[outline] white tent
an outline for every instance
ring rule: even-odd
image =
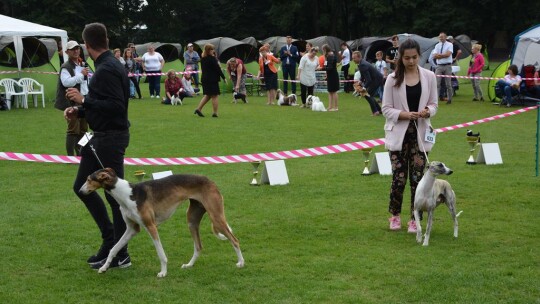
[[[511,57],[511,64],[515,64],[520,70],[523,65],[534,65],[538,69],[540,65],[540,24],[534,26],[519,34],[515,36],[514,42],[514,46]]]
[[[13,36],[13,39],[17,60],[18,69],[21,70],[21,66],[23,54],[23,48],[22,37],[37,36],[60,37],[63,49],[66,49],[67,39],[68,39],[67,32],[63,30],[41,25],[17,19],[9,17],[4,15],[0,15],[0,36]],[[68,60],[66,52],[64,54],[64,60]]]

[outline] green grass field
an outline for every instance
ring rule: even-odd
[[[153,244],[145,231],[134,238],[129,246],[133,267],[99,275],[85,263],[87,257],[96,251],[100,243],[99,234],[87,211],[71,190],[77,165],[0,161],[0,209],[3,218],[0,224],[1,242],[0,303],[540,303],[539,178],[535,176],[535,162],[537,111],[529,112],[471,127],[481,133],[482,142],[499,143],[504,165],[466,165],[469,148],[465,138],[466,128],[439,134],[429,160],[441,160],[455,171],[448,179],[457,194],[457,209],[461,210],[459,238],[453,239],[451,218],[445,206],[437,209],[429,248],[415,243],[415,236],[402,231],[392,233],[388,228],[388,200],[391,177],[378,175],[362,176],[363,157],[360,151],[316,157],[286,160],[290,185],[250,187],[252,166],[247,163],[219,165],[167,166],[126,166],[127,180],[135,181],[134,171],[143,169],[147,173],[168,170],[178,173],[204,174],[215,180],[224,195],[227,218],[241,244],[246,262],[244,269],[235,268],[236,256],[230,244],[214,238],[206,216],[201,227],[204,251],[193,269],[180,269],[191,257],[193,249],[185,218],[186,205],[182,205],[174,216],[160,227],[160,236],[169,260],[168,277],[158,280],[159,263]],[[187,99],[184,106],[162,106],[155,98],[130,101],[131,141],[126,157],[180,157],[240,154],[298,149],[359,141],[383,137],[384,117],[371,117],[367,101],[340,94],[339,112],[318,113],[291,107],[265,106],[265,97],[249,97],[249,104],[231,104],[228,92],[220,97],[220,118],[211,118],[210,104],[203,110],[207,117],[201,119],[192,113],[200,99]],[[63,154],[65,125],[61,113],[48,103],[46,108],[15,109],[9,112],[0,112],[0,151],[51,154]],[[437,129],[510,111],[487,102],[472,102],[472,90],[468,81],[463,81],[452,105],[441,104],[432,122]],[[143,84],[143,94],[148,97],[147,86]],[[404,211],[410,202],[406,193]],[[374,152],[383,152],[385,147],[377,147]],[[327,94],[320,95],[327,104]]]

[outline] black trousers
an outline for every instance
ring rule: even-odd
[[[138,79],[136,78],[138,77],[129,77],[130,81],[133,83],[137,93],[139,97],[140,100],[142,97],[140,88]]]
[[[372,86],[365,89],[368,91],[369,96],[365,96],[365,97],[369,104],[371,109],[372,113],[378,112],[381,113],[382,111],[380,106],[377,102],[373,96],[375,96],[376,93],[378,88],[377,86]]]
[[[296,95],[296,66],[295,64],[291,64],[287,65],[288,64],[282,64],[283,77],[285,81],[284,80],[283,87],[283,93],[288,96],[288,81],[286,80],[290,79],[292,81],[291,83],[292,93]]]
[[[79,190],[86,180],[89,175],[102,168],[98,160],[91,150],[91,145],[95,149],[98,156],[105,168],[112,168],[120,178],[124,178],[124,169],[123,165],[125,152],[129,144],[129,131],[127,131],[112,133],[95,133],[94,137],[81,149],[81,159],[76,179],[73,186],[73,190],[85,205],[100,230],[103,242],[114,245],[119,240],[126,230],[126,225],[120,212],[119,205],[113,197],[106,193],[105,194],[106,199],[112,211],[112,223],[109,217],[104,201],[98,193],[94,192],[88,195],[79,194]],[[120,251],[127,253],[127,246]]]
[[[301,99],[303,104],[306,104],[307,96],[312,95],[313,95],[314,90],[314,86],[309,86],[309,87],[302,84],[300,84],[301,90]]]
[[[345,80],[349,80],[349,70],[350,64],[346,64],[348,65],[343,65],[341,68],[342,73],[343,71],[344,78]],[[352,82],[345,81],[343,87],[344,87],[344,91],[347,93],[351,92],[353,90],[352,87]]]

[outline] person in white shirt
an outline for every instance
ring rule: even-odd
[[[62,111],[74,105],[73,103],[66,99],[66,92],[67,88],[78,88],[82,95],[85,96],[88,94],[88,77],[89,69],[88,69],[80,56],[82,51],[80,45],[75,41],[69,41],[67,44],[66,53],[68,56],[68,61],[62,64],[57,87],[57,94],[54,107]],[[88,130],[88,125],[85,118],[78,118],[76,119],[68,120],[67,123],[66,142],[65,143],[67,155],[72,156],[81,154],[77,144],[82,137]]]
[[[192,74],[197,74],[197,72],[194,73],[192,69],[190,68],[186,68],[186,69],[183,76],[181,80],[182,82],[183,87],[185,91],[186,97],[193,97],[200,92],[200,88],[194,88],[192,85],[192,78],[193,80]]]
[[[150,44],[148,47],[148,52],[142,56],[142,66],[145,73],[154,75],[147,75],[149,87],[150,98],[159,98],[160,92],[160,87],[161,71],[163,68],[165,61],[161,54],[155,51],[154,45]]]
[[[344,41],[341,45],[341,66],[342,64],[341,70],[343,74],[345,80],[349,80],[349,71],[351,56],[348,46]],[[352,86],[350,82],[345,82],[344,85],[344,90],[347,94],[348,93],[352,90],[351,88]]]
[[[388,75],[388,70],[386,62],[383,59],[383,52],[379,50],[376,54],[376,60],[375,64],[374,64],[378,72],[382,75],[383,75],[383,82],[379,88],[378,87],[377,93],[381,101],[383,99],[384,85],[386,79]]]
[[[319,48],[313,47],[304,55],[303,55],[299,63],[297,79],[300,81],[301,93],[302,107],[306,107],[307,96],[313,95],[314,90],[314,86],[316,83],[316,70],[318,67],[318,59],[316,55]]]
[[[521,76],[518,74],[518,70],[517,66],[513,64],[508,67],[507,73],[503,79],[497,81],[496,86],[499,91],[504,94],[501,103],[506,105],[507,107],[511,107],[513,99],[512,96],[518,94],[522,80]]]
[[[437,43],[434,49],[433,59],[437,66],[435,73],[437,77],[437,87],[439,91],[441,84],[441,79],[444,79],[447,91],[447,104],[451,104],[453,93],[453,88],[451,83],[452,69],[452,63],[453,45],[451,42],[447,41],[447,37],[446,33],[442,32],[439,35],[439,43]]]

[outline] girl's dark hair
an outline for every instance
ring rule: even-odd
[[[419,57],[421,53],[419,43],[414,40],[409,38],[402,43],[400,45],[398,51],[398,60],[396,64],[396,69],[394,77],[396,80],[394,87],[400,87],[404,80],[405,66],[403,63],[402,58],[405,50],[412,49],[416,49]]]
[[[333,51],[329,45],[328,44],[324,44],[322,47],[323,53],[324,51],[325,56],[329,55],[327,54]]]
[[[509,68],[507,69],[512,71],[514,75],[518,75],[518,67],[514,64],[513,64],[508,67]]]

